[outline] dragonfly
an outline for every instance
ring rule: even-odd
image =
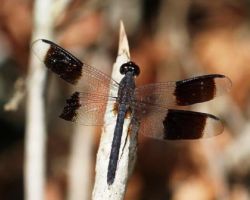
[[[112,185],[114,181],[118,162],[122,135],[125,118],[129,117],[135,122],[139,124],[139,133],[143,134],[150,137],[162,140],[185,140],[207,138],[221,134],[223,131],[223,124],[219,118],[211,114],[178,109],[179,106],[183,107],[198,103],[209,101],[230,90],[231,84],[231,80],[224,75],[218,74],[211,74],[193,77],[185,80],[154,83],[136,87],[135,79],[140,73],[140,69],[138,65],[131,61],[125,63],[120,66],[120,73],[124,76],[118,83],[109,76],[97,69],[81,61],[60,46],[51,41],[44,39],[40,39],[33,42],[32,48],[35,54],[45,65],[50,70],[69,83],[83,89],[83,91],[76,91],[66,100],[66,104],[60,116],[64,120],[75,122],[85,125],[103,125],[110,122],[104,122],[104,112],[108,113],[116,124],[115,125],[107,173],[107,184]],[[116,95],[110,95],[110,89],[114,88],[118,91]],[[113,105],[112,110],[107,110],[107,101]]]

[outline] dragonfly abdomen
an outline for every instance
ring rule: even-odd
[[[123,129],[124,120],[126,115],[126,105],[124,104],[120,104],[119,106],[116,124],[113,138],[110,155],[108,169],[107,178],[107,182],[109,185],[113,184],[117,167],[118,160],[120,147]]]

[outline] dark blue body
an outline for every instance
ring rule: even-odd
[[[110,185],[114,182],[117,166],[120,148],[123,129],[124,121],[125,118],[127,113],[130,112],[133,117],[133,111],[134,111],[133,107],[134,97],[135,84],[134,75],[132,72],[127,72],[121,81],[119,86],[117,102],[118,106],[118,112],[116,124],[115,128],[114,133],[110,155],[108,168],[107,179],[107,183]]]

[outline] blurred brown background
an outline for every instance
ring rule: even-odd
[[[193,109],[218,115],[224,121],[225,127],[223,134],[212,139],[182,142],[162,142],[139,136],[138,157],[134,172],[130,179],[125,199],[152,200],[213,200],[217,199],[240,200],[250,199],[250,83],[250,0],[220,0],[214,1],[192,0],[137,0],[121,1],[109,0],[105,1],[91,0],[87,1],[71,0],[63,11],[55,20],[54,41],[70,51],[75,55],[89,64],[107,73],[111,73],[111,67],[117,53],[118,40],[119,20],[123,20],[129,40],[132,59],[141,67],[141,74],[137,80],[138,85],[159,81],[178,80],[197,75],[212,73],[219,73],[228,76],[234,82],[230,93],[211,102],[196,107]],[[28,69],[29,58],[32,53],[30,49],[31,37],[33,29],[33,0],[0,0],[0,128],[1,132],[0,147],[0,199],[9,200],[24,199],[23,171],[24,161],[25,105],[25,88],[24,84]],[[46,118],[48,131],[46,149],[46,200],[56,200],[69,199],[69,165],[75,132],[74,125],[58,118],[66,98],[72,93],[72,88],[49,72],[46,93]],[[86,199],[90,199],[94,178],[95,158],[100,136],[100,128],[90,138],[90,159],[86,162],[90,165]],[[5,111],[4,107],[17,91],[24,97],[14,111]]]

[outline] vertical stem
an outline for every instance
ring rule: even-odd
[[[44,100],[44,91],[46,76],[46,69],[38,59],[31,53],[30,57],[28,77],[27,78],[27,93],[26,116],[25,150],[25,165],[24,169],[25,181],[25,200],[44,200],[45,169],[45,153],[46,131],[45,117]],[[52,0],[36,0],[34,3],[34,15],[33,13],[34,21],[34,29],[32,37],[32,41],[36,39],[40,36],[47,38],[52,38],[52,27],[53,21],[51,15],[51,8]]]

